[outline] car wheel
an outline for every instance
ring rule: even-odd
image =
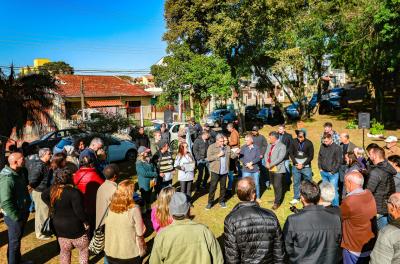
[[[126,154],[126,160],[131,162],[135,162],[137,158],[137,151],[132,149],[130,151],[129,149],[127,153]]]

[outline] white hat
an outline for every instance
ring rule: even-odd
[[[398,141],[397,137],[393,136],[390,136],[386,138],[385,141],[387,143],[397,142]]]

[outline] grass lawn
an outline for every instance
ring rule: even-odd
[[[349,130],[345,128],[347,122],[333,116],[315,116],[312,121],[304,123],[304,127],[307,131],[308,138],[314,143],[315,153],[312,165],[314,175],[313,179],[318,182],[321,178],[317,168],[317,158],[320,145],[320,137],[323,130],[322,125],[328,121],[332,122],[337,132],[349,132],[351,141],[358,146],[362,146],[362,130],[355,129]],[[222,209],[218,204],[208,211],[204,209],[207,203],[207,195],[203,194],[194,202],[194,206],[191,211],[194,216],[194,221],[207,225],[221,242],[223,231],[223,223],[226,216],[238,202],[237,196],[233,196],[227,203],[227,209]],[[51,240],[42,242],[36,239],[34,233],[34,222],[33,215],[31,215],[22,243],[22,250],[23,258],[35,261],[35,263],[58,263],[56,247],[56,240]],[[293,198],[293,189],[286,193],[281,207],[275,212],[279,220],[282,228],[287,216],[291,214],[289,208],[289,203]],[[6,263],[7,234],[6,227],[2,219],[0,221],[0,263]],[[274,198],[273,190],[263,192],[262,199],[261,207],[271,208],[273,204],[272,202]],[[367,130],[365,133],[365,146],[373,142],[383,146],[384,144],[383,140],[371,139],[366,137]],[[266,136],[270,131],[277,129],[266,125],[260,132]],[[400,130],[395,131],[386,131],[385,136],[392,135],[400,137]],[[149,230],[147,238],[151,246],[154,235]],[[78,263],[77,253],[74,249],[72,263]],[[128,164],[127,169],[128,172],[126,176],[135,176],[128,173],[133,170],[132,164]],[[288,125],[287,132],[294,134],[295,127]],[[102,258],[97,258],[90,262],[94,263],[103,263]],[[146,220],[146,226],[150,229],[151,223]],[[215,198],[219,197],[218,190]]]

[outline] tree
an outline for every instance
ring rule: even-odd
[[[400,65],[400,29],[398,25],[400,24],[400,1],[396,0],[361,0],[359,1],[348,1],[344,3],[341,9],[341,25],[343,29],[338,37],[339,41],[334,55],[335,63],[343,66],[356,77],[363,81],[370,83],[375,91],[376,105],[376,110],[379,120],[383,120],[383,115],[385,104],[385,90],[399,81]]]
[[[50,75],[44,74],[35,74],[23,76],[16,78],[13,67],[11,65],[11,71],[8,77],[0,70],[0,136],[9,138],[15,128],[18,136],[22,136],[24,127],[29,120],[33,125],[41,127],[44,121],[51,126],[56,126],[47,110],[52,106],[53,98],[53,94],[57,89],[54,80]],[[0,169],[5,165],[5,141],[2,141],[0,152]]]
[[[58,61],[56,62],[50,62],[46,63],[41,66],[39,66],[39,72],[42,73],[46,73],[51,75],[54,76],[58,74],[64,74],[69,75],[74,74],[74,69],[69,64],[62,61]]]
[[[103,114],[99,114],[92,120],[83,121],[79,126],[80,127],[84,127],[86,130],[97,133],[108,133],[112,134],[129,127],[129,119],[119,114],[105,114],[101,113]]]
[[[162,87],[164,91],[162,101],[169,103],[176,100],[180,91],[186,99],[191,100],[200,107],[200,115],[204,116],[205,103],[210,100],[213,95],[216,98],[225,98],[231,95],[231,87],[236,83],[231,77],[230,69],[225,60],[213,55],[203,55],[192,52],[188,46],[184,44],[175,44],[170,46],[170,55],[164,58],[164,65],[154,65],[151,70],[155,78],[156,85]],[[188,89],[182,89],[185,85]]]

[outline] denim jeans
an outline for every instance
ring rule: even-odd
[[[290,164],[290,160],[288,159],[289,160],[284,160],[284,164],[286,172],[285,175],[285,184],[288,186],[290,186],[291,182],[291,175]]]
[[[303,167],[302,169],[298,170],[294,165],[292,168],[293,179],[294,199],[300,200],[300,184],[303,177],[303,179],[312,180],[312,172],[311,167]]]
[[[378,230],[380,230],[388,224],[388,216],[382,215],[378,215],[377,218],[377,226]]]
[[[331,204],[334,206],[339,206],[338,186],[339,177],[339,173],[337,172],[333,174],[329,172],[324,171],[320,171],[320,174],[322,178],[322,181],[330,182],[334,186],[335,190],[335,197]]]
[[[250,173],[252,172],[247,172],[243,171],[242,174],[243,177],[252,177],[255,182],[256,191],[257,199],[261,198],[260,197],[260,185],[259,180],[260,172],[256,172]]]
[[[370,256],[358,256],[353,254],[349,251],[347,249],[343,249],[342,256],[343,254],[343,264],[368,264],[370,259]]]
[[[209,175],[208,162],[204,160],[199,160],[198,162],[197,160],[198,178],[197,176],[196,186],[199,190],[200,186],[205,187],[209,178]]]
[[[227,189],[228,191],[232,191],[234,178],[234,171],[231,171],[231,169],[228,173],[228,184]]]
[[[20,250],[21,246],[21,240],[24,232],[24,228],[27,221],[27,216],[23,219],[20,221],[15,221],[8,217],[9,216],[4,216],[4,221],[7,226],[8,230],[8,246],[7,253],[8,263],[11,264],[19,264],[21,260],[21,254]]]

